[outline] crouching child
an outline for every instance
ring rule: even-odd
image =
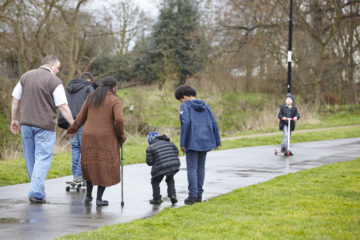
[[[174,175],[179,171],[180,167],[180,162],[178,156],[179,152],[175,144],[171,142],[169,138],[165,135],[160,136],[159,132],[150,132],[147,137],[149,145],[146,150],[146,163],[150,166],[152,166],[151,174],[152,176],[151,181],[153,192],[153,199],[150,200],[150,204],[161,204],[162,200],[161,199],[162,197],[160,193],[160,183],[166,175],[167,191],[168,196],[173,204],[177,202],[175,186]]]

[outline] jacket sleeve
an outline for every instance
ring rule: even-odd
[[[284,107],[280,106],[280,110],[278,114],[278,117],[280,120],[284,117],[283,108]]]
[[[154,162],[154,160],[150,147],[151,146],[147,147],[146,152],[146,161],[147,165],[152,166],[153,166]]]
[[[297,119],[300,119],[300,115],[297,109],[297,107],[293,107],[295,108],[294,111],[294,117],[297,117]]]
[[[91,85],[87,87],[86,97],[88,97],[93,91],[94,93],[94,90],[93,85],[92,87]]]
[[[183,102],[180,109],[180,113],[181,131],[180,142],[180,146],[183,147],[186,145],[187,138],[188,138],[191,126],[191,122],[190,118],[189,109],[186,102]]]
[[[88,110],[88,106],[87,102],[85,102],[82,107],[80,111],[72,125],[68,128],[67,132],[70,134],[77,132],[78,129],[86,122],[87,118]]]
[[[212,122],[213,129],[213,133],[215,138],[216,144],[217,147],[221,146],[221,142],[220,137],[218,126],[215,118],[211,110],[210,106],[206,106],[208,107],[208,111]]]
[[[126,137],[124,128],[123,109],[123,105],[121,100],[119,99],[115,104],[113,107],[114,125],[114,129],[118,139],[121,145],[126,141]]]

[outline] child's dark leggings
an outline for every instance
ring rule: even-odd
[[[93,186],[92,182],[88,181],[86,181],[87,189],[87,191],[86,196],[88,197],[92,197],[92,194]],[[97,193],[97,200],[98,200],[102,201],[102,197],[106,187],[100,186],[98,186]]]

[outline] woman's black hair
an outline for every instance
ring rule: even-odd
[[[196,90],[192,87],[188,85],[180,85],[175,91],[175,98],[178,100],[182,99],[185,96],[192,97],[196,97]]]
[[[110,76],[106,76],[100,80],[100,84],[98,88],[89,96],[87,100],[89,105],[91,105],[95,107],[98,107],[102,105],[104,101],[106,94],[108,91],[109,89],[115,96],[116,94],[113,90],[113,88],[117,85],[117,81],[112,77]]]

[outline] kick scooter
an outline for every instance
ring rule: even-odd
[[[290,134],[291,130],[290,123],[291,120],[294,120],[294,118],[287,118],[288,124],[288,135],[287,133],[288,141],[287,148],[285,152],[285,155],[289,157],[290,155]],[[278,148],[275,148],[275,155],[279,154],[278,153]]]

